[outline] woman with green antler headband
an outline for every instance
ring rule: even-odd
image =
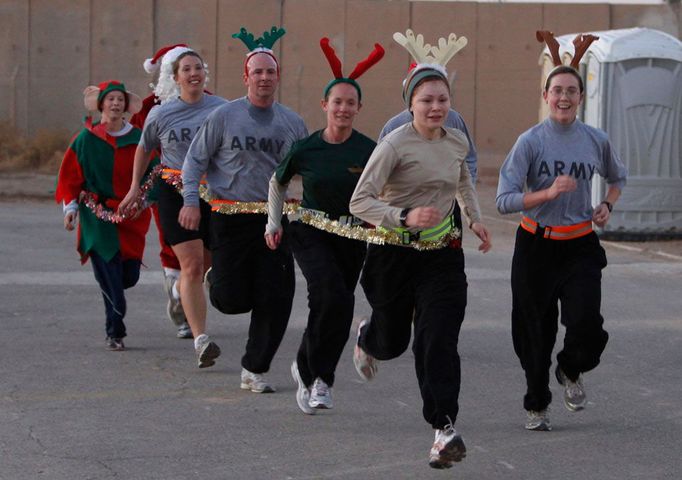
[[[414,324],[413,348],[417,378],[423,402],[423,417],[435,429],[435,438],[430,452],[429,465],[434,468],[449,468],[466,455],[465,443],[454,427],[459,408],[460,366],[457,343],[467,301],[467,285],[461,241],[461,230],[455,226],[453,215],[455,197],[461,207],[471,229],[481,240],[479,250],[485,253],[491,248],[491,238],[481,219],[476,195],[465,160],[469,149],[467,138],[461,131],[443,126],[450,107],[450,89],[444,65],[467,41],[452,34],[446,40],[441,38],[438,47],[432,47],[408,29],[407,36],[397,32],[393,38],[408,50],[418,63],[404,82],[403,98],[414,117],[412,122],[393,131],[380,142],[370,158],[353,194],[350,205],[351,213],[374,225],[385,235],[383,244],[369,246],[360,282],[373,311],[370,321],[360,323],[353,361],[360,376],[369,381],[376,375],[378,361],[396,358],[408,348]]]
[[[298,385],[296,398],[299,407],[305,414],[314,414],[317,409],[327,409],[333,406],[331,390],[335,379],[335,370],[349,335],[354,311],[354,293],[366,251],[366,243],[355,235],[361,228],[362,221],[350,215],[348,205],[357,181],[376,143],[353,129],[353,123],[361,108],[362,91],[356,79],[383,57],[384,51],[378,43],[367,59],[359,63],[349,76],[343,75],[340,63],[327,37],[319,41],[335,76],[325,87],[321,104],[326,114],[327,124],[325,128],[296,143],[276,170],[270,182],[268,203],[269,213],[265,236],[268,248],[276,249],[284,232],[280,221],[286,186],[295,174],[302,176],[303,194],[299,219],[291,223],[287,232],[294,255],[307,281],[309,311],[308,322],[296,358],[291,367],[292,374]]]

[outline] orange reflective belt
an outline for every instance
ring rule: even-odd
[[[541,226],[533,220],[524,216],[521,221],[520,226],[525,230],[534,235],[539,228],[544,228],[543,238],[557,240],[568,240],[578,238],[586,235],[592,232],[592,221],[587,221],[573,225],[563,226]]]
[[[172,176],[176,175],[181,177],[182,171],[177,169],[165,168],[163,168],[162,172],[161,177],[163,180],[167,180]],[[207,183],[205,177],[205,175],[200,182],[203,186]]]

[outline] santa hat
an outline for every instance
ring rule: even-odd
[[[164,47],[157,51],[154,57],[145,60],[144,65],[145,70],[149,73],[159,72],[157,84],[152,83],[148,84],[161,104],[180,96],[180,89],[174,78],[173,67],[174,62],[181,56],[189,52],[198,55],[194,50],[185,44],[177,44]],[[206,75],[204,86],[209,82],[207,64],[203,64]]]
[[[126,112],[134,114],[140,111],[142,107],[142,101],[139,96],[129,91],[127,91],[124,84],[115,80],[110,80],[102,82],[96,86],[89,86],[84,89],[84,105],[88,111],[95,111],[99,110],[99,106],[104,97],[109,93],[113,91],[122,91],[128,98]]]
[[[437,77],[443,79],[448,86],[447,72],[445,68],[450,59],[468,44],[467,38],[462,36],[458,38],[454,33],[450,33],[447,40],[441,37],[438,41],[438,46],[433,46],[424,43],[424,36],[420,34],[416,36],[412,30],[407,29],[405,35],[397,31],[393,36],[394,40],[406,49],[416,61],[416,65],[409,72],[403,83],[403,98],[409,109],[415,86],[422,80],[429,77]]]
[[[261,53],[267,54],[275,61],[277,69],[278,76],[280,72],[279,63],[273,52],[272,48],[278,39],[282,37],[286,33],[285,29],[274,26],[270,30],[263,33],[263,36],[256,39],[253,34],[248,32],[244,27],[241,27],[239,32],[232,35],[232,37],[240,40],[244,43],[248,50],[244,64],[244,69],[245,75],[248,75],[247,65],[250,58],[256,54]]]
[[[352,73],[347,77],[343,76],[341,63],[332,47],[331,47],[329,38],[323,37],[320,41],[320,45],[331,68],[333,74],[335,78],[328,83],[324,90],[323,95],[325,99],[333,86],[339,83],[346,83],[355,87],[358,93],[358,100],[360,101],[362,95],[360,85],[355,81],[370,68],[377,63],[383,58],[385,52],[383,48],[380,44],[376,43],[373,50],[366,59],[358,63]]]
[[[188,48],[188,45],[184,44],[177,44],[165,46],[158,50],[155,55],[151,58],[146,59],[143,64],[144,70],[149,74],[155,73],[159,70],[160,66],[160,61],[163,56],[171,50],[177,47],[183,47]]]

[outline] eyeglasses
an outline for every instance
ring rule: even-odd
[[[569,87],[565,89],[560,87],[553,87],[548,91],[550,95],[556,98],[561,98],[565,94],[569,98],[573,98],[577,97],[580,93],[579,89],[575,87]]]

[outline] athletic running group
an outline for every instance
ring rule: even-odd
[[[445,66],[468,42],[452,33],[431,45],[409,29],[392,37],[415,58],[402,85],[405,110],[388,121],[377,142],[352,128],[363,101],[358,78],[383,58],[385,50],[379,44],[347,74],[328,37],[319,41],[333,78],[323,87],[321,105],[327,124],[310,134],[301,116],[275,100],[281,69],[272,47],[286,32],[276,26],[257,38],[244,28],[232,36],[248,47],[242,75],[247,95],[229,101],[207,91],[208,69],[200,54],[186,44],[168,45],[144,62],[146,72],[157,75],[152,94],[143,100],[114,79],[84,89],[86,110],[100,113],[97,121],[90,116],[67,150],[59,173],[56,200],[64,205],[64,228],[78,231],[78,250],[83,264],[90,259],[105,305],[107,350],[124,351],[126,302],[124,291],[138,282],[146,234],[153,215],[159,231],[168,313],[180,338],[193,338],[198,368],[212,367],[222,351],[206,332],[207,299],[222,314],[252,314],[242,360],[241,388],[258,394],[276,391],[266,376],[288,325],[295,288],[294,259],[307,281],[309,316],[291,372],[297,385],[296,402],[302,412],[310,415],[331,408],[335,371],[352,328],[356,286],[359,281],[373,312],[359,323],[352,358],[358,374],[368,382],[376,376],[379,363],[398,357],[412,344],[423,415],[436,434],[428,456],[431,468],[448,468],[466,456],[466,445],[455,427],[459,407],[460,369],[458,338],[468,300],[461,236],[465,224],[480,241],[478,249],[484,253],[492,248],[491,234],[482,222],[476,191],[476,151],[461,115],[451,108],[451,87]],[[596,36],[579,34],[570,66],[562,64],[558,44],[550,31],[538,31],[536,37],[547,44],[555,65],[546,78],[541,96],[549,108],[549,117],[520,135],[500,169],[496,204],[502,214],[521,212],[512,264],[512,338],[528,386],[522,403],[527,413],[526,430],[550,431],[550,365],[559,319],[566,329],[563,347],[557,355],[555,377],[564,388],[564,405],[575,412],[587,405],[582,375],[597,366],[608,339],[600,312],[602,271],[607,259],[592,225],[605,226],[625,184],[627,172],[604,132],[583,123],[576,117],[585,89],[577,64]],[[594,207],[591,202],[591,181],[598,173],[609,185],[603,201]],[[287,198],[287,186],[297,174],[302,179],[302,200]]]

